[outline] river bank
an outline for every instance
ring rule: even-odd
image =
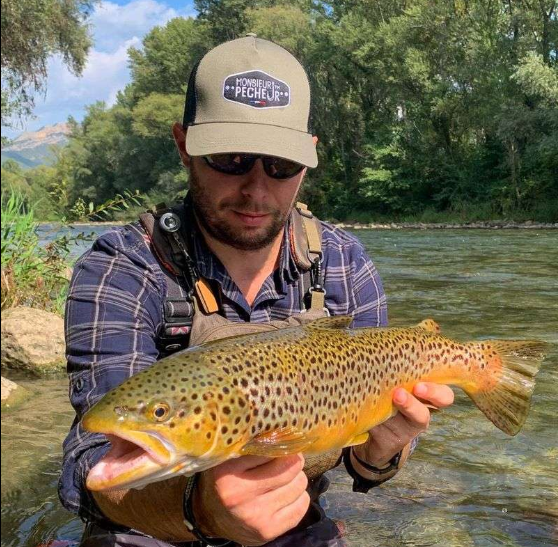
[[[341,228],[354,230],[365,229],[377,230],[378,229],[393,229],[397,230],[408,229],[419,229],[423,230],[442,229],[558,229],[558,223],[542,223],[531,221],[522,222],[500,221],[480,221],[468,223],[433,223],[411,222],[389,223],[362,223],[340,222],[334,224]]]
[[[517,222],[504,220],[502,221],[481,221],[458,223],[447,222],[441,223],[409,222],[402,222],[366,223],[346,221],[344,222],[332,221],[334,225],[341,228],[358,230],[361,229],[395,229],[399,230],[404,229],[422,229],[426,230],[431,229],[558,229],[558,223],[544,223],[533,221]],[[125,221],[104,221],[102,222],[80,223],[72,223],[71,225],[75,227],[82,226],[121,226],[129,223]],[[41,222],[40,225],[47,225],[52,226],[57,223]]]

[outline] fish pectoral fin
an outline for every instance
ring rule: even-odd
[[[248,442],[241,450],[241,454],[246,455],[256,455],[274,457],[303,452],[311,446],[315,442],[316,438],[310,438],[303,432],[295,428],[285,428],[277,430],[271,431],[259,434]]]
[[[435,334],[439,334],[441,331],[441,327],[432,319],[428,318],[421,321],[421,322],[414,326],[414,328],[419,328],[428,332],[434,333]]]
[[[326,317],[317,319],[307,324],[305,328],[316,329],[347,329],[353,321],[353,316],[341,315],[340,316]]]
[[[369,433],[365,432],[354,437],[343,446],[346,447],[363,444],[367,441],[369,437]]]

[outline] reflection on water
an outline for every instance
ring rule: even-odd
[[[552,342],[552,351],[539,374],[531,412],[522,433],[511,439],[493,427],[460,391],[452,408],[434,415],[430,431],[424,435],[410,462],[396,478],[366,495],[351,493],[351,479],[340,469],[331,472],[332,485],[323,502],[329,514],[344,524],[351,547],[493,547],[533,547],[558,545],[558,449],[556,444],[558,413],[558,332],[557,233],[553,231],[434,230],[430,231],[358,231],[384,280],[392,325],[411,325],[428,316],[439,322],[445,334],[463,340],[487,337],[538,338]],[[55,493],[62,441],[73,416],[66,399],[66,379],[23,381],[36,395],[18,411],[2,415],[2,546],[34,546],[49,539],[79,540],[82,523],[61,508]]]

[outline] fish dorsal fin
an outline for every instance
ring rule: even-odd
[[[312,437],[308,437],[305,433],[294,427],[287,427],[262,433],[256,436],[247,443],[241,450],[241,455],[256,455],[274,457],[303,452],[311,446],[315,442],[316,438]]]
[[[320,318],[311,322],[306,325],[307,328],[316,329],[345,329],[349,327],[353,320],[352,316],[342,315],[338,316]]]
[[[438,334],[442,331],[441,330],[440,326],[432,319],[428,318],[423,320],[414,327],[415,328],[419,328],[428,332],[435,333],[433,334]]]

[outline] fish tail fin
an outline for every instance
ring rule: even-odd
[[[519,341],[492,340],[474,344],[480,352],[474,381],[463,387],[476,405],[494,425],[504,432],[512,436],[517,434],[525,422],[529,410],[531,397],[535,384],[535,378],[548,346],[545,342],[533,340]]]

